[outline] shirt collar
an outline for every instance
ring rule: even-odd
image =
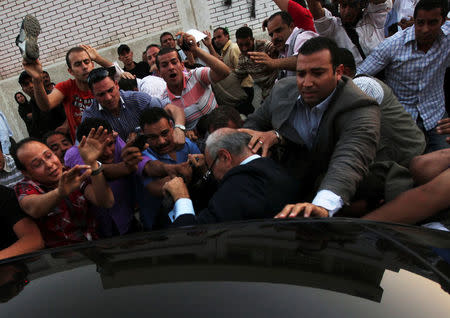
[[[336,87],[329,96],[324,100],[320,103],[313,107],[313,109],[315,108],[320,111],[324,112],[328,107],[328,103],[329,104],[332,97],[336,91]],[[303,105],[307,106],[308,105],[304,104],[300,94],[298,98],[297,97],[297,102]]]
[[[255,155],[252,155],[243,160],[240,164],[240,165],[244,165],[252,161],[261,157],[261,156],[257,154],[253,154]]]
[[[228,40],[226,44],[224,46],[222,50],[222,53],[226,51],[231,44],[231,40]]]
[[[169,85],[166,85],[167,87],[168,96],[170,100],[172,100],[176,98],[181,98],[182,94],[179,96],[176,95],[171,92],[168,86]],[[186,81],[187,77],[186,73],[183,72],[182,75],[183,73],[183,87],[182,91],[184,91],[186,88]]]
[[[122,108],[125,109],[126,107],[125,108],[125,103],[121,95],[120,98],[120,103]],[[98,103],[98,107],[99,111],[102,111],[104,108],[100,105],[102,104]]]

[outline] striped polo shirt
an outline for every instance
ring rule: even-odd
[[[205,115],[208,114],[218,106],[211,86],[210,71],[210,67],[201,67],[182,74],[184,75],[183,82],[183,88],[181,96],[175,96],[167,87],[161,99],[169,98],[172,104],[184,109],[186,118],[186,129],[191,130],[195,128],[200,118]]]

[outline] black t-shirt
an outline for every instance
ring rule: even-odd
[[[143,78],[149,75],[150,75],[150,68],[147,62],[142,61],[138,63],[135,62],[135,66],[132,70],[128,70],[124,68],[125,71],[129,72],[134,75],[138,78]]]
[[[55,130],[59,126],[64,123],[66,117],[64,108],[62,104],[59,105],[51,110],[47,112],[40,110],[33,98],[29,101],[32,106],[32,124],[30,136],[35,137],[33,138],[41,139],[47,132]]]
[[[17,199],[13,189],[8,188],[0,184],[0,250],[8,247],[17,241],[18,239],[13,230],[13,226],[19,221],[27,216],[20,207]]]

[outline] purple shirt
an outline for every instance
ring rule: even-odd
[[[134,207],[135,174],[130,176],[124,177],[115,180],[107,181],[114,195],[115,203],[113,207],[109,209],[105,208],[93,207],[97,219],[100,236],[107,237],[113,236],[115,227],[121,234],[127,233],[130,228],[133,219]],[[79,153],[77,146],[72,146],[66,153],[64,158],[66,166],[70,168],[78,164],[83,166],[84,162]],[[113,163],[118,163],[122,161],[121,156],[122,149],[125,147],[125,143],[118,135],[116,142]],[[145,165],[151,158],[145,157],[139,164],[137,173],[140,177],[143,172]]]

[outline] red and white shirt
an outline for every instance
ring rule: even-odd
[[[183,88],[181,96],[175,96],[167,87],[161,99],[169,98],[172,104],[184,109],[185,113],[186,121],[185,125],[187,130],[193,130],[201,117],[209,113],[218,106],[211,86],[210,71],[210,67],[200,67],[183,74]]]

